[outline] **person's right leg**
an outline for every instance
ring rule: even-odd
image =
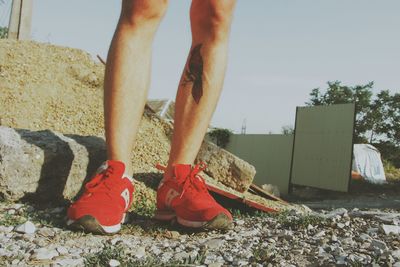
[[[152,46],[153,37],[166,10],[167,6],[167,0],[124,0],[122,4],[121,16],[111,44],[108,56],[105,75],[104,90],[104,103],[105,125],[108,159],[122,161],[126,166],[128,174],[131,173],[131,152],[147,98],[147,91],[149,86]]]
[[[152,42],[159,23],[164,14],[167,7],[167,0],[123,0],[121,15],[111,44],[108,56],[105,75],[104,90],[105,124],[108,160],[98,171],[91,181],[85,185],[85,191],[82,195],[68,210],[68,223],[71,227],[97,233],[113,233],[118,232],[124,219],[124,215],[132,203],[132,196],[134,189],[130,175],[132,170],[130,160],[131,152],[146,100],[150,73]]]

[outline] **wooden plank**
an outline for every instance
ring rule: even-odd
[[[244,199],[244,198],[231,192],[225,191],[212,185],[208,184],[207,185],[207,189],[211,191],[218,194],[231,199],[245,204],[249,206],[250,207],[266,212],[277,212],[280,211],[274,208],[270,207],[269,207],[248,199]]]
[[[288,205],[288,203],[282,199],[264,190],[260,187],[254,184],[253,183],[250,187],[256,194],[261,196],[265,198],[271,199],[277,201],[278,201],[286,205]]]

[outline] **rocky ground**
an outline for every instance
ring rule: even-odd
[[[174,225],[160,224],[149,217],[132,214],[120,234],[112,236],[97,236],[67,230],[64,225],[65,207],[54,207],[48,208],[34,207],[26,204],[0,203],[0,266],[23,266],[27,265],[42,266],[247,266],[366,266],[400,266],[400,210],[347,210],[343,208],[329,211],[320,210],[304,215],[291,211],[279,214],[243,213],[233,210],[235,219],[233,228],[225,232],[192,232]]]

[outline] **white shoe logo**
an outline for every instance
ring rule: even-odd
[[[176,198],[176,197],[180,195],[176,190],[172,189],[170,189],[167,193],[165,203],[167,207],[170,207],[172,200]]]
[[[128,189],[126,189],[121,193],[121,197],[124,199],[125,203],[125,211],[128,208],[130,200],[130,193]]]

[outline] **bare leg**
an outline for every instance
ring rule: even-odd
[[[176,104],[174,128],[171,151],[165,178],[170,178],[173,174],[173,166],[176,164],[193,164],[199,150],[213,113],[215,109],[222,89],[227,60],[227,54],[228,40],[232,16],[235,0],[193,0],[190,12],[192,36],[192,46],[179,86],[176,99]]]
[[[152,45],[153,37],[166,10],[167,6],[167,0],[124,0],[122,4],[122,9],[120,18],[109,50],[105,74],[104,91],[104,101],[105,125],[108,159],[117,160],[124,162],[126,166],[126,171],[130,173],[132,171],[131,160],[131,152],[146,101],[149,82],[151,63]]]

